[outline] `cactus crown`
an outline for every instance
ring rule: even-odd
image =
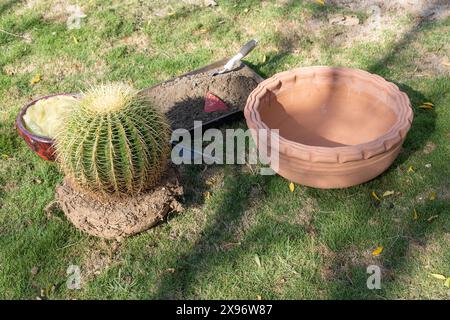
[[[93,88],[83,94],[75,110],[68,115],[56,137],[56,150],[58,159],[64,173],[73,181],[85,189],[102,194],[134,194],[151,187],[159,180],[164,170],[169,151],[170,127],[164,115],[153,107],[151,103],[129,86],[122,84],[110,84]]]

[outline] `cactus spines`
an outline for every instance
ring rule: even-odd
[[[65,174],[73,181],[85,189],[102,194],[135,194],[151,187],[158,182],[165,169],[166,161],[169,153],[170,127],[164,115],[153,107],[151,103],[129,86],[122,84],[109,84],[93,88],[82,95],[76,108],[66,118],[63,126],[55,138],[57,155],[60,164]]]

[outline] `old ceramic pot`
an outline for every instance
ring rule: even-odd
[[[412,122],[413,114],[408,97],[395,84],[388,82],[379,76],[360,70],[336,67],[320,67],[301,68],[277,74],[261,83],[249,96],[245,109],[245,116],[249,129],[279,129],[279,133],[269,133],[278,137],[279,143],[278,147],[272,146],[269,139],[259,139],[258,130],[253,130],[253,137],[260,147],[268,148],[270,152],[279,152],[278,167],[271,166],[280,175],[292,181],[305,185],[320,188],[344,188],[365,182],[379,175],[389,167],[397,156]]]
[[[17,116],[15,124],[19,135],[21,136],[30,148],[32,150],[40,157],[45,160],[50,161],[54,161],[56,157],[54,146],[55,140],[49,137],[40,136],[29,131],[26,126],[23,118],[29,108],[34,105],[39,101],[51,98],[58,96],[68,96],[77,97],[76,95],[65,93],[59,94],[54,94],[39,98],[30,102],[23,107],[22,108]]]

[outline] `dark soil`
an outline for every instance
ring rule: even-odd
[[[161,182],[156,187],[149,191],[136,196],[131,196],[113,200],[109,199],[102,199],[78,190],[78,188],[72,186],[69,180],[65,179],[56,189],[56,199],[68,219],[79,229],[89,234],[108,239],[120,239],[143,231],[153,226],[164,219],[167,214],[174,211],[178,212],[182,210],[182,206],[177,200],[183,193],[183,189],[178,182],[178,174],[175,168],[170,167]]]
[[[244,108],[249,95],[262,79],[262,78],[251,69],[244,64],[243,67],[234,71],[212,77],[212,71],[208,71],[203,73],[181,77],[143,91],[157,107],[161,109],[167,116],[173,129],[184,128],[188,130],[194,128],[194,120],[206,122],[211,121]],[[212,112],[208,113],[204,111],[204,100],[205,96],[208,91],[220,98],[230,108],[227,110]]]

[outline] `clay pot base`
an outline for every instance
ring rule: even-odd
[[[158,186],[151,190],[140,195],[112,201],[102,200],[94,196],[84,193],[73,187],[67,178],[56,188],[56,199],[67,218],[79,229],[91,235],[108,239],[119,239],[133,235],[146,230],[164,219],[167,214],[172,211],[182,211],[182,206],[176,199],[183,194],[183,189],[178,182],[177,173],[174,168],[170,168]]]

